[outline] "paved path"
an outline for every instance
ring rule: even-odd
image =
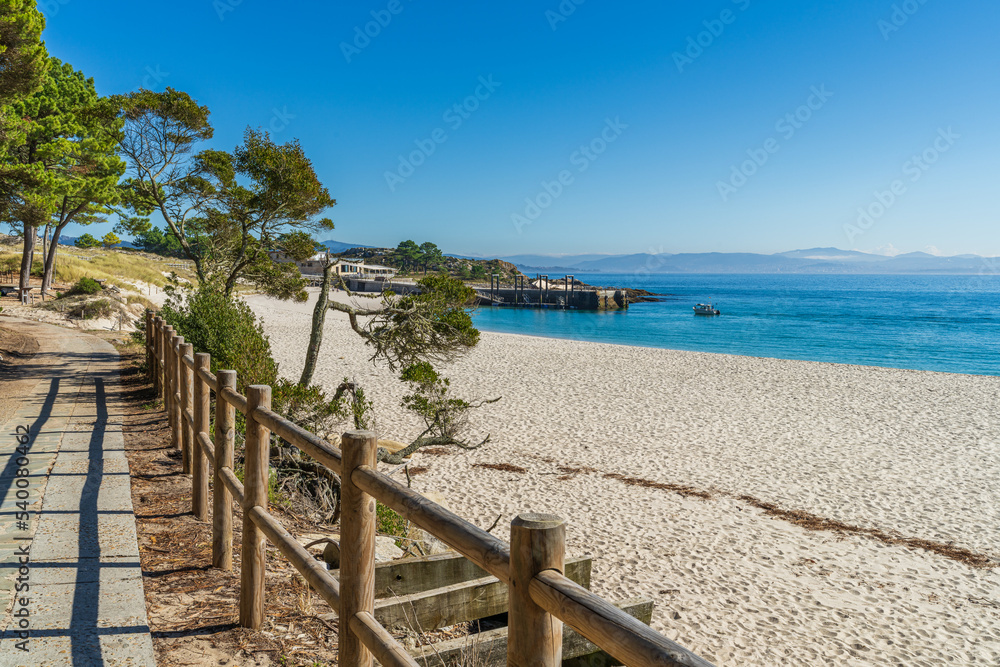
[[[0,427],[0,607],[0,667],[63,665],[156,665],[147,618],[121,418],[113,407],[118,393],[118,353],[109,343],[95,337],[54,326],[14,322],[4,317],[3,325],[24,330],[39,338],[40,352],[23,367],[35,384],[13,417]],[[27,429],[28,438],[17,437]]]

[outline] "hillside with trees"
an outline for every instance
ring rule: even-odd
[[[466,282],[488,282],[490,274],[499,274],[503,282],[512,282],[515,276],[522,275],[515,265],[499,259],[476,259],[456,257],[444,254],[433,242],[425,242],[419,245],[410,239],[402,242],[395,248],[358,247],[339,252],[337,256],[345,258],[362,259],[369,263],[387,266],[400,270],[401,275],[417,278],[428,273],[445,273],[450,276]]]

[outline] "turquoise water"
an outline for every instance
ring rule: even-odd
[[[669,295],[666,302],[633,304],[628,311],[592,312],[482,307],[473,316],[478,327],[484,330],[650,347],[975,374],[1000,375],[1000,275],[960,276],[756,275],[691,275],[577,274],[577,278],[590,284],[644,289]],[[692,305],[711,300],[723,313],[718,317],[694,316]]]

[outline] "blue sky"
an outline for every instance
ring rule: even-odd
[[[101,95],[169,86],[186,91],[212,110],[215,148],[235,148],[247,126],[267,128],[279,142],[298,137],[339,206],[331,211],[337,240],[379,245],[431,240],[449,252],[489,255],[520,253],[778,251],[824,245],[887,252],[923,250],[1000,255],[997,152],[1000,147],[1000,47],[996,39],[1000,5],[986,0],[843,0],[836,2],[718,0],[683,3],[586,1],[448,4],[417,0],[265,3],[258,0],[183,0],[122,3],[97,0],[43,0],[48,50],[94,78]],[[112,224],[86,230],[102,233]]]

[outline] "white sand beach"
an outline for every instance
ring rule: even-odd
[[[485,528],[502,515],[497,535],[519,511],[551,512],[567,518],[569,553],[594,555],[593,590],[614,601],[646,596],[656,601],[652,626],[719,665],[1000,665],[1000,567],[978,568],[924,548],[890,543],[872,536],[806,528],[767,512],[743,497],[902,538],[914,538],[963,548],[1000,566],[1000,378],[672,351],[488,333],[476,349],[460,360],[441,367],[459,396],[504,398],[474,415],[474,435],[492,434],[491,443],[476,451],[414,457],[428,472],[414,477],[414,488],[442,492],[452,510]],[[330,312],[316,381],[331,389],[345,376],[356,378],[375,402],[380,437],[407,441],[419,433],[417,421],[398,406],[405,388],[389,370],[369,364],[369,353],[339,313]],[[251,296],[247,300],[261,317],[284,376],[299,379],[315,295],[306,305]],[[708,499],[638,484],[636,479],[711,493]],[[472,467],[481,463],[507,463],[527,469],[523,474]]]

